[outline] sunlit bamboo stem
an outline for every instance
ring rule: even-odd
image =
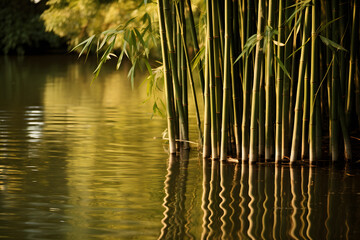
[[[231,22],[230,22],[232,11],[231,7],[232,5],[230,0],[225,0],[225,34],[224,69],[224,82],[223,95],[222,120],[221,139],[220,160],[226,160],[227,156],[227,146],[228,142],[227,137],[227,127],[229,116],[229,111],[230,89],[230,79],[231,81],[230,69],[232,64],[230,56],[230,45],[232,36],[231,35]]]
[[[250,131],[249,127],[250,117],[249,115],[250,111],[250,102],[251,84],[251,80],[249,74],[249,61],[250,57],[249,53],[246,53],[245,55],[243,73],[243,104],[242,127],[242,160],[244,161],[248,161],[249,155],[249,137]],[[247,41],[250,36],[249,37],[250,20],[249,22],[250,16],[250,1],[247,1],[247,12],[246,17],[247,15],[246,30],[246,35],[243,41]]]
[[[208,50],[209,58],[209,73],[210,79],[209,77],[210,83],[209,81],[210,97],[211,120],[211,148],[212,158],[216,160],[219,156],[218,149],[218,144],[217,125],[216,108],[215,87],[215,83],[214,60],[214,50],[213,52],[214,46],[213,42],[212,13],[212,1],[208,0],[206,1],[207,15],[207,30],[209,38],[209,52]]]
[[[194,51],[197,55],[200,50],[197,35],[196,30],[193,13],[191,5],[191,0],[187,0],[187,3],[189,15],[190,29],[193,42],[194,46]],[[201,90],[202,88],[202,92],[204,95],[204,77],[202,60],[200,58],[198,66],[198,70],[200,82]]]
[[[338,104],[339,91],[339,84],[338,86],[339,78],[339,64],[338,57],[334,51],[333,54],[333,59],[334,59],[332,67],[331,93],[331,103],[330,112],[331,130],[330,134],[331,138],[330,141],[332,161],[337,161],[339,157],[338,126],[339,126],[338,119],[338,108],[337,104]],[[333,19],[337,19],[337,5],[335,1],[336,0],[332,0],[332,14]],[[336,25],[332,32],[332,38],[336,43],[338,39],[338,25]]]
[[[173,113],[174,106],[172,105],[171,96],[172,92],[171,91],[172,86],[170,78],[169,66],[169,62],[167,52],[167,48],[165,28],[164,20],[163,7],[163,0],[158,0],[158,4],[159,24],[161,41],[162,51],[163,63],[164,79],[165,97],[166,101],[167,119],[168,130],[169,142],[169,150],[170,154],[176,154],[175,135],[175,130],[174,111]]]
[[[249,161],[253,163],[257,161],[258,155],[258,128],[257,124],[259,113],[259,96],[260,74],[260,60],[262,57],[262,51],[260,50],[261,46],[261,40],[260,42],[261,37],[263,21],[263,8],[264,2],[261,0],[259,0],[258,5],[258,10],[257,33],[257,40],[255,56],[254,77],[253,85],[253,89],[251,105],[251,114],[250,137],[250,142]]]
[[[316,110],[315,101],[315,95],[317,88],[317,81],[316,77],[317,65],[316,47],[317,35],[316,31],[317,27],[316,18],[316,9],[318,6],[317,0],[312,0],[312,13],[311,18],[312,16],[311,39],[311,62],[310,85],[310,111],[309,134],[309,159],[310,163],[314,163],[316,160],[316,147],[316,118],[315,120],[316,115],[315,108]]]
[[[170,58],[170,62],[174,88],[175,92],[177,107],[179,113],[180,131],[184,134],[180,135],[183,136],[183,140],[188,140],[188,133],[186,130],[185,123],[186,125],[184,109],[183,108],[181,98],[181,90],[179,85],[179,81],[177,73],[176,65],[175,52],[173,44],[173,39],[171,27],[172,27],[171,23],[170,6],[169,0],[165,0],[164,3],[165,26],[168,48]],[[185,141],[184,145],[185,149],[188,145],[189,144]]]
[[[308,45],[305,44],[309,36],[309,31],[310,29],[308,24],[309,18],[309,7],[306,7],[305,14],[304,26],[303,27],[302,46],[300,60],[298,80],[296,99],[294,123],[292,141],[291,150],[290,163],[295,163],[298,158],[298,153],[300,148],[301,132],[301,121],[300,121],[302,110],[302,104],[304,100],[304,88],[305,68],[307,68],[308,62]]]
[[[194,100],[195,109],[196,113],[197,124],[199,133],[200,145],[202,144],[202,140],[201,123],[198,105],[197,100],[192,72],[191,67],[186,41],[184,27],[184,17],[185,16],[181,17],[181,13],[177,5],[176,6],[176,11],[178,19],[181,32],[181,35],[183,50],[187,67],[187,74],[188,72],[191,87]],[[183,86],[185,92],[185,82]],[[185,72],[185,67],[184,70]]]
[[[351,29],[350,56],[349,64],[348,77],[348,83],[346,99],[346,118],[347,126],[348,124],[349,126],[352,103],[351,98],[352,98],[353,84],[355,74],[354,74],[356,69],[355,60],[357,48],[358,47],[356,43],[356,42],[358,38],[358,25],[359,27],[358,18],[358,5],[356,0],[354,0],[352,8],[353,8],[352,25]]]
[[[273,0],[269,0],[268,5],[268,17],[266,31],[267,36],[265,36],[266,45],[266,49],[265,56],[266,57],[265,64],[265,95],[266,101],[265,124],[265,160],[269,161],[272,157],[273,137],[273,131],[272,116],[271,114],[273,109],[272,104],[272,100],[271,96],[273,76],[273,52],[272,37],[273,31],[272,33],[273,27],[272,29],[273,21]]]
[[[276,131],[275,138],[275,162],[279,163],[282,159],[282,129],[283,131],[282,124],[282,112],[283,96],[282,98],[283,90],[283,72],[279,63],[275,65],[277,66],[276,72],[276,126],[275,133]],[[276,56],[284,63],[283,47],[279,44],[284,42],[283,29],[283,0],[279,0],[278,11],[279,9],[278,22],[278,46]]]
[[[209,34],[208,32],[206,38],[205,59],[205,72],[204,93],[204,101],[205,99],[204,108],[204,135],[203,142],[204,140],[203,147],[203,158],[209,158],[211,154],[211,137],[210,133],[211,129],[211,121],[210,102],[210,92],[209,85],[210,79],[209,81],[210,76],[209,69],[209,52],[208,54],[209,48]]]

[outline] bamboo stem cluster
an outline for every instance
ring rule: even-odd
[[[187,84],[189,80],[195,105],[198,127],[203,150],[203,157],[224,160],[233,157],[243,161],[256,162],[260,160],[295,163],[301,160],[309,159],[310,164],[326,158],[326,152],[331,160],[352,159],[350,131],[357,131],[360,126],[360,86],[358,61],[360,56],[357,44],[359,40],[359,5],[356,0],[346,1],[304,0],[260,0],[256,2],[247,0],[206,0],[206,37],[197,36],[190,0],[158,0],[160,32],[163,52],[163,58],[170,152],[175,153],[175,137],[179,136],[184,140],[188,140]],[[205,54],[196,54],[203,61],[196,61],[204,104],[204,113],[203,136],[200,129],[201,125],[192,70],[186,34],[187,23],[191,23],[189,27],[195,52],[199,53],[199,46],[203,46]],[[175,11],[175,17],[171,18],[170,9]],[[177,41],[173,36],[179,36]]]

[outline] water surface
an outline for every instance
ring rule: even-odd
[[[36,56],[21,58],[1,58],[0,63],[1,74],[0,83],[0,238],[17,239],[222,239],[359,239],[360,171],[334,168],[282,167],[261,164],[253,166],[204,161],[198,158],[196,150],[181,153],[179,157],[168,159],[167,146],[160,138],[166,127],[166,122],[159,117],[152,117],[152,103],[143,103],[146,98],[146,85],[136,87],[133,91],[126,75],[126,69],[114,72],[114,66],[106,66],[98,79],[90,85],[94,63],[90,60],[86,65],[70,56]],[[197,139],[195,126],[191,130],[192,139]]]

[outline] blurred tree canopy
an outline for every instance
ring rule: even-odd
[[[146,3],[151,3],[150,1],[138,0],[50,0],[46,3],[50,7],[42,14],[42,18],[45,22],[46,30],[55,32],[58,35],[67,39],[69,44],[73,46],[85,39],[109,29],[116,29],[128,22],[131,19],[135,19],[126,27],[135,27],[140,29],[145,26],[142,18],[146,13],[149,18],[157,18],[157,9],[155,4],[144,4]],[[123,41],[117,41],[115,47],[115,48],[119,49]],[[152,22],[156,19],[148,19]]]
[[[44,12],[47,7],[46,4],[46,0],[39,1],[37,0],[13,0],[9,1],[5,0],[0,0],[0,51],[5,54],[12,53],[22,54],[30,52],[46,51],[50,48],[59,48],[63,43],[62,39],[51,32],[46,32],[45,30],[44,23],[39,16]]]
[[[0,51],[5,54],[12,53],[22,54],[41,51],[46,52],[50,49],[60,47],[66,49],[66,43],[71,47],[94,35],[101,37],[101,33],[105,32],[110,29],[118,29],[137,30],[147,36],[143,36],[144,40],[149,39],[147,49],[151,49],[156,43],[158,39],[158,21],[156,1],[146,0],[10,0],[0,0]],[[124,40],[129,34],[118,34],[114,46],[114,50],[119,50],[123,48]],[[199,5],[200,0],[194,1],[195,6]]]

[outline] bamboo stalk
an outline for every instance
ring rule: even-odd
[[[254,76],[253,87],[253,91],[251,104],[251,108],[250,141],[249,160],[252,164],[258,160],[258,131],[257,122],[259,114],[259,96],[260,74],[260,60],[262,57],[262,51],[260,50],[261,46],[261,40],[260,42],[261,37],[263,22],[263,6],[264,2],[261,0],[259,0],[258,5],[258,10],[257,33],[257,40],[255,56]]]
[[[308,22],[309,20],[309,7],[306,7],[305,12],[305,16],[303,29],[302,44],[301,54],[300,59],[299,72],[297,89],[295,109],[294,124],[292,140],[291,151],[290,162],[291,164],[295,163],[298,158],[298,151],[300,147],[301,134],[301,126],[300,117],[302,113],[302,103],[304,100],[304,87],[305,69],[308,65],[308,48],[306,42],[309,36],[309,30],[310,30]]]
[[[225,0],[225,31],[224,66],[224,82],[223,93],[222,122],[221,139],[220,160],[225,161],[227,158],[227,142],[228,144],[227,134],[229,114],[230,87],[230,80],[231,76],[230,74],[231,68],[230,70],[232,64],[230,56],[231,40],[232,36],[231,35],[231,19],[232,11],[231,9],[232,5],[230,0]]]
[[[173,107],[171,100],[171,94],[172,96],[171,87],[172,85],[170,80],[169,63],[168,56],[166,50],[167,48],[166,37],[164,19],[164,14],[162,10],[163,8],[163,0],[158,0],[159,27],[160,31],[161,43],[163,61],[164,77],[165,99],[166,99],[167,121],[168,128],[169,144],[169,150],[170,154],[176,154],[175,133],[175,125]]]
[[[216,122],[217,120],[216,129],[217,139],[221,140],[220,139],[221,125],[221,112],[222,90],[221,69],[220,65],[222,62],[222,57],[221,53],[223,48],[220,41],[222,36],[220,32],[219,28],[221,24],[219,22],[221,18],[219,16],[219,0],[214,0],[213,3],[212,14],[213,18],[212,19],[213,33],[214,45],[213,49],[214,59],[215,87],[216,114],[217,117]],[[219,145],[219,142],[216,144]]]
[[[235,140],[236,156],[239,160],[241,157],[241,129],[240,124],[241,118],[240,113],[241,115],[241,93],[240,95],[241,89],[241,85],[239,73],[240,71],[240,63],[236,63],[231,65],[232,69],[232,79],[231,83],[232,89],[232,100],[234,124],[234,134]],[[238,10],[239,8],[237,0],[233,0],[232,5],[233,3],[233,21],[232,40],[231,44],[232,48],[231,55],[231,62],[234,62],[234,57],[240,56],[240,48],[241,48],[240,44],[239,25],[239,21]]]
[[[179,28],[180,26],[182,45],[183,47],[182,52],[184,52],[184,59],[187,67],[182,67],[184,72],[187,68],[187,73],[188,73],[193,96],[196,114],[197,124],[199,133],[199,137],[200,147],[202,144],[202,140],[201,123],[196,94],[194,83],[189,56],[187,48],[184,24],[185,17],[180,15],[183,15],[176,4],[176,10],[177,18],[179,22]],[[187,94],[187,88],[184,80],[183,87],[183,91],[186,91]],[[186,74],[182,77],[186,80]],[[184,102],[184,97],[183,100]],[[186,103],[187,105],[187,100]]]
[[[303,160],[307,158],[308,158],[309,150],[309,142],[308,144],[309,136],[309,115],[310,105],[309,107],[310,102],[309,95],[310,95],[309,90],[309,85],[310,87],[309,80],[309,68],[311,68],[310,64],[309,63],[305,65],[304,82],[304,92],[303,113],[302,126],[301,155],[301,159]]]
[[[338,111],[340,124],[344,141],[344,156],[347,161],[352,160],[352,153],[351,146],[350,137],[348,129],[348,124],[347,126],[344,112],[344,105],[341,98],[338,98],[339,103],[338,104]]]
[[[356,68],[355,61],[357,48],[357,44],[355,44],[357,40],[358,36],[358,17],[358,7],[356,3],[356,0],[354,0],[353,3],[353,14],[352,19],[350,47],[350,56],[348,72],[348,84],[346,98],[346,122],[348,126],[350,122],[350,117],[352,105],[352,100],[353,84],[355,73],[354,75]]]
[[[197,36],[194,19],[193,13],[190,0],[187,0],[188,12],[189,12],[190,28],[191,35],[193,40],[195,56],[197,54],[200,50],[198,42]],[[201,90],[202,88],[202,92],[204,95],[204,75],[202,66],[203,66],[201,58],[198,65],[198,70],[200,82]]]
[[[265,153],[265,88],[264,84],[265,86],[264,80],[265,82],[264,75],[264,58],[262,57],[261,56],[259,68],[260,73],[259,100],[258,127],[258,156],[259,160],[264,159]]]
[[[250,59],[249,53],[246,53],[245,55],[243,73],[243,104],[242,127],[242,159],[243,161],[247,161],[249,157],[249,136],[250,132],[249,125],[250,120],[249,116],[250,110],[250,102],[251,84],[251,80],[249,74],[249,57]],[[247,3],[247,12],[246,35],[244,41],[247,41],[250,36],[250,1],[248,0]]]
[[[180,0],[177,4],[175,2],[175,11],[177,7],[178,9],[177,13],[178,12],[180,14],[176,14],[178,18],[177,24],[178,30],[178,45],[177,55],[179,56],[178,69],[179,78],[182,92],[182,102],[184,110],[185,118],[185,125],[186,131],[187,133],[189,128],[188,111],[188,96],[187,69],[186,58],[185,54],[185,50],[187,50],[186,41],[185,43],[182,39],[186,38],[186,24],[184,12],[184,0]],[[197,104],[195,104],[196,108],[197,110]],[[191,73],[191,69],[190,67],[190,71]],[[202,136],[201,134],[199,135]],[[187,148],[189,147],[188,145]],[[200,132],[201,133],[201,129]]]
[[[312,13],[311,18],[312,16],[311,39],[311,62],[310,85],[310,110],[309,133],[309,160],[312,165],[316,160],[316,148],[319,146],[316,146],[316,118],[315,120],[316,115],[315,108],[316,110],[315,103],[315,95],[317,88],[317,81],[316,77],[317,73],[316,48],[317,35],[316,31],[317,27],[316,18],[316,12],[318,5],[318,1],[312,0]]]
[[[224,18],[225,20],[224,13],[224,0],[214,0],[214,1],[216,5],[216,15],[218,19],[219,34],[220,46],[219,51],[220,49],[220,54],[221,56],[224,51],[224,44],[225,46],[224,34],[225,30],[224,29]],[[222,64],[222,61],[221,62]]]
[[[179,81],[177,73],[175,56],[175,52],[173,44],[172,31],[170,8],[169,0],[165,0],[163,5],[164,7],[165,25],[167,41],[168,49],[170,60],[171,70],[175,92],[177,107],[179,115],[180,128],[180,132],[182,132],[181,136],[183,136],[183,140],[188,140],[188,132],[186,131],[185,124],[186,124],[185,119],[185,115],[181,99],[181,89],[179,85]],[[187,148],[188,144],[189,143],[185,142],[184,147]]]
[[[290,137],[291,131],[293,110],[293,98],[294,80],[297,73],[295,67],[297,67],[296,54],[293,54],[292,59],[289,59],[292,47],[295,51],[297,40],[297,33],[295,24],[294,25],[294,30],[292,39],[293,41],[291,46],[291,37],[289,43],[284,46],[284,55],[283,62],[287,70],[291,68],[291,80],[288,76],[284,71],[283,76],[283,88],[282,120],[282,158],[289,156],[289,152],[291,136]],[[291,10],[292,0],[286,0],[285,13],[285,19],[288,20],[291,14]],[[291,21],[285,25],[285,40],[291,32]],[[298,17],[297,18],[297,14],[295,18],[295,23]]]
[[[279,63],[275,65],[277,66],[276,73],[276,118],[275,151],[275,162],[278,163],[282,160],[282,142],[283,144],[282,137],[282,114],[283,96],[282,98],[283,90],[283,72]],[[284,61],[284,55],[282,46],[279,44],[284,42],[283,29],[283,0],[279,0],[279,4],[278,9],[279,13],[278,18],[278,42],[277,55],[283,63]]]
[[[209,71],[210,81],[209,85],[210,93],[210,98],[211,120],[211,149],[212,157],[213,159],[217,159],[219,157],[217,135],[217,123],[216,110],[215,87],[215,83],[214,60],[214,47],[213,40],[212,17],[212,1],[208,0],[206,1],[207,15],[207,31],[209,35]]]
[[[359,65],[358,67],[359,61],[360,53],[357,54],[359,54],[355,64],[356,68],[356,75],[354,79],[355,87],[355,98],[356,112],[358,119],[358,126],[360,126],[360,72]]]
[[[209,53],[208,55],[209,47],[209,40],[210,36],[208,32],[207,33],[206,41],[205,54],[205,72],[204,93],[204,97],[205,101],[204,105],[204,133],[203,154],[203,158],[209,158],[211,154],[211,137],[210,132],[211,128],[210,107],[210,94],[209,85],[210,79],[209,81],[210,76],[209,69]]]
[[[271,97],[273,74],[273,55],[271,34],[273,21],[273,0],[269,0],[268,5],[268,11],[267,30],[266,50],[265,55],[266,59],[265,64],[265,94],[266,102],[265,111],[266,109],[265,116],[265,160],[270,161],[272,157],[273,135],[273,129],[271,111],[272,113],[272,101]]]
[[[328,106],[329,116],[331,119],[331,110],[330,112],[331,104],[331,81],[332,75],[328,73],[327,78],[327,88]],[[326,22],[327,22],[331,21],[332,17],[331,1],[324,1],[325,5],[326,12],[325,17],[326,15]],[[333,56],[330,48],[326,48],[326,64],[327,68],[329,68],[333,58]],[[329,138],[329,156],[331,156],[331,121],[329,121],[329,126],[328,130]],[[331,25],[326,28],[325,33],[327,38],[329,39],[333,37],[331,37],[332,25]]]
[[[338,126],[338,101],[339,93],[338,95],[340,85],[338,85],[339,79],[339,70],[338,66],[339,64],[338,59],[335,52],[333,50],[333,59],[334,59],[332,67],[331,91],[331,103],[330,112],[331,130],[330,134],[331,138],[330,141],[332,161],[337,161],[339,157]],[[337,8],[336,1],[332,0],[332,18],[335,19],[337,18]],[[336,43],[338,39],[338,26],[335,26],[332,32],[332,38]]]

